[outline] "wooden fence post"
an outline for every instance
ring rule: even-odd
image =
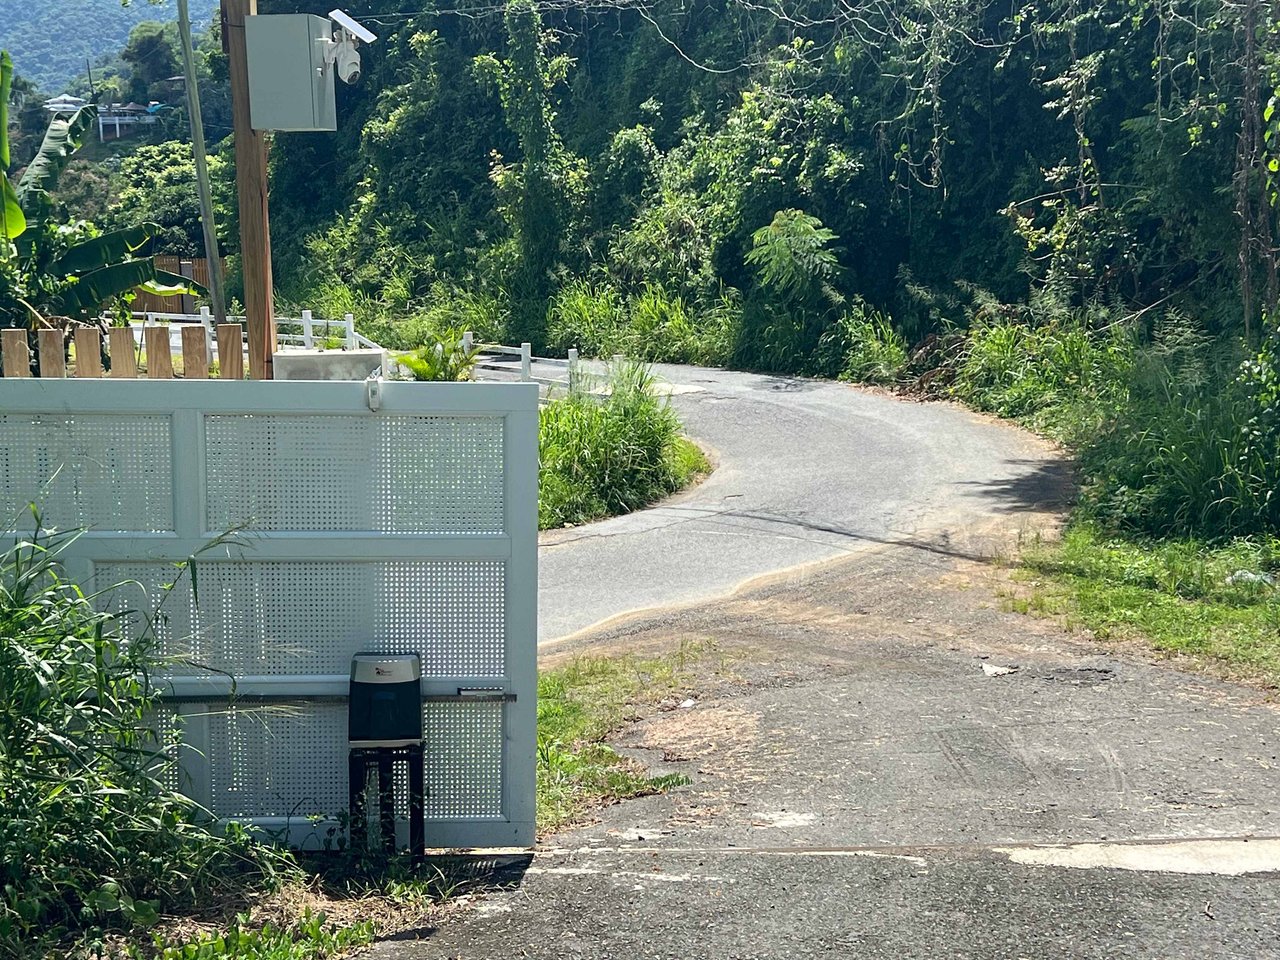
[[[170,335],[167,327],[154,324],[144,327],[144,336],[148,379],[170,379],[174,377],[172,362]]]
[[[65,362],[66,358],[64,333],[62,330],[47,329],[38,331],[39,370],[41,378],[62,378],[66,376],[66,369]]]
[[[99,378],[103,375],[102,362],[102,339],[100,331],[90,327],[80,326],[74,330],[75,358],[75,378]]]
[[[0,355],[2,355],[4,377],[31,377],[29,344],[27,329],[6,329],[0,333]]]
[[[237,322],[217,325],[217,334],[219,365],[219,375],[221,379],[242,380],[244,376],[243,329]]]
[[[208,379],[209,363],[206,338],[207,332],[203,325],[184,325],[181,332],[184,375],[185,379]]]
[[[133,334],[131,327],[111,327],[108,332],[108,343],[111,362],[110,377],[136,379],[138,375]]]

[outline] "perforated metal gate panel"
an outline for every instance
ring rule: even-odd
[[[176,783],[220,817],[247,821],[308,847],[326,842],[347,802],[346,697],[351,656],[358,652],[417,653],[422,657],[427,841],[436,846],[528,845],[534,838],[533,782],[535,749],[537,392],[533,384],[383,384],[373,403],[365,384],[0,380],[0,510],[13,517],[35,499],[50,526],[88,528],[69,553],[73,576],[101,591],[131,637],[153,636],[169,664],[162,679],[173,710],[156,722],[182,739]],[[397,811],[405,816],[407,784],[397,776]],[[195,554],[194,578],[179,565]]]

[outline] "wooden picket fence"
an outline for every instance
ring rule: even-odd
[[[37,333],[38,373],[39,377],[122,378],[173,379],[177,374],[187,379],[209,379],[211,368],[207,330],[201,325],[192,324],[181,327],[181,347],[176,364],[168,326],[156,325],[142,327],[140,340],[135,338],[134,327],[113,327],[108,330],[106,355],[110,361],[110,370],[104,372],[102,333],[96,328],[79,327],[74,330],[72,345],[72,362],[68,371],[66,342],[63,330],[42,330]],[[217,376],[222,379],[241,380],[245,375],[244,328],[239,324],[218,324],[216,330],[218,359]],[[24,329],[0,330],[0,369],[5,377],[29,377],[33,375],[28,334]]]

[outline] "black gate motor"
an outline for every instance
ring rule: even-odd
[[[409,848],[416,857],[424,851],[424,814],[423,719],[420,658],[417,654],[393,655],[371,653],[355,655],[352,662],[349,705],[349,802],[351,849],[364,850],[367,844],[368,813],[365,806],[369,769],[377,768],[379,817],[384,848],[393,853],[396,843],[393,764],[404,763],[407,768],[409,815]]]

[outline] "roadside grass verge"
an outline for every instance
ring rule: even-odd
[[[628,798],[660,792],[688,781],[680,776],[650,777],[638,764],[614,751],[605,740],[635,714],[636,705],[657,703],[684,694],[690,679],[689,666],[706,651],[701,645],[686,643],[673,655],[652,658],[585,656],[540,673],[538,699],[537,817],[540,834],[574,821],[592,808]]]
[[[680,421],[666,400],[656,395],[653,378],[643,364],[620,363],[610,371],[607,396],[600,397],[584,392],[549,404],[541,410],[539,430],[540,479],[539,526],[543,529],[574,525],[639,509],[685,487],[710,466],[698,447],[681,435]]]
[[[1060,542],[1025,547],[1017,577],[1020,587],[1007,600],[1013,610],[1034,615],[1058,615],[1093,632],[1099,639],[1141,640],[1161,652],[1191,657],[1236,675],[1280,687],[1280,538],[1241,539],[1215,547],[1193,540],[1143,541],[1106,535],[1097,526],[1081,523],[1069,527]]]

